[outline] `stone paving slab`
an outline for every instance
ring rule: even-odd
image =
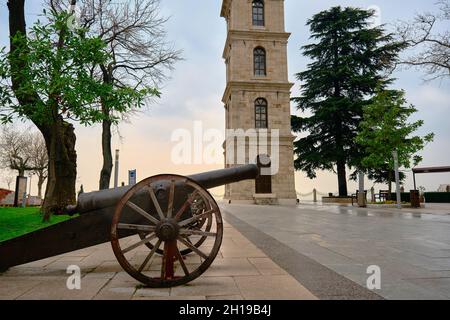
[[[156,289],[142,287],[140,283],[123,271],[116,259],[108,242],[104,244],[49,258],[15,267],[0,275],[0,299],[25,299],[29,300],[42,299],[53,299],[57,300],[72,299],[116,300],[204,300],[287,299],[295,300],[300,299],[317,299],[314,295],[274,262],[250,241],[233,227],[225,221],[224,226],[224,236],[221,249],[212,266],[201,276],[190,283],[179,287]],[[70,265],[80,265],[82,275],[81,282],[81,290],[68,290],[66,286],[67,277],[66,268]],[[192,264],[198,263],[195,256],[189,256],[185,263]],[[149,270],[160,270],[160,265],[151,265]],[[138,250],[136,256],[144,252]]]
[[[235,277],[236,283],[244,298],[251,300],[264,300],[268,299],[273,300],[289,300],[296,299],[313,300],[317,298],[303,286],[300,283],[292,281],[292,277],[289,275],[260,275],[262,276],[242,277]]]

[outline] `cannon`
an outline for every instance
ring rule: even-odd
[[[77,216],[64,222],[0,243],[0,271],[18,265],[108,242],[110,242],[114,253],[120,265],[128,274],[148,287],[158,288],[178,286],[196,279],[210,267],[218,253],[222,242],[223,232],[223,223],[220,209],[208,189],[243,180],[254,179],[259,175],[260,169],[257,165],[251,164],[187,176],[168,174],[153,176],[131,186],[80,194],[76,205],[67,207],[64,213]]]

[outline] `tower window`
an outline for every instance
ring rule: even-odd
[[[267,110],[268,112],[267,104],[268,106],[267,102],[268,101],[263,98],[258,98],[255,102],[255,128],[258,129],[264,129],[268,128],[268,115]]]
[[[252,4],[252,8],[253,24],[255,26],[263,26],[265,25],[264,18],[264,1],[262,0],[254,0]]]
[[[257,76],[266,76],[266,52],[263,48],[259,47],[255,49],[254,50],[254,75]]]

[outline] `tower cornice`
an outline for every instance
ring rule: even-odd
[[[289,92],[294,85],[293,83],[287,82],[278,82],[280,83],[275,82],[251,81],[231,81],[228,82],[223,95],[222,100],[223,103],[226,103],[229,96],[234,88],[241,90],[250,91],[267,91],[271,92],[276,91],[285,92]]]
[[[226,58],[226,54],[228,50],[229,46],[231,40],[246,40],[250,41],[252,40],[273,41],[280,41],[287,42],[291,35],[291,33],[285,32],[270,32],[263,30],[251,30],[247,31],[235,30],[230,30],[228,33],[223,52],[223,58]]]

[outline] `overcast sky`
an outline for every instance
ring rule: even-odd
[[[175,144],[171,140],[172,131],[178,128],[192,130],[194,121],[202,121],[204,129],[213,128],[224,131],[224,111],[221,99],[225,85],[225,66],[221,56],[226,36],[226,23],[220,16],[221,0],[161,0],[162,14],[170,17],[167,27],[169,38],[176,48],[183,50],[184,61],[177,63],[176,68],[162,90],[162,97],[156,104],[149,106],[146,112],[132,119],[131,123],[121,124],[119,128],[122,139],[115,136],[112,146],[121,150],[120,181],[127,181],[127,169],[137,169],[138,179],[164,172],[184,174],[224,167],[220,164],[212,165],[175,165],[171,160],[171,151]],[[394,88],[406,90],[407,99],[417,107],[419,111],[416,117],[426,121],[420,133],[434,132],[436,136],[435,141],[422,152],[424,159],[422,166],[450,165],[450,128],[449,123],[450,99],[449,82],[438,82],[424,83],[422,79],[424,74],[416,70],[396,72]],[[289,43],[288,57],[290,81],[296,83],[293,92],[293,96],[298,94],[299,86],[295,79],[294,74],[305,69],[308,60],[301,55],[300,47],[309,42],[309,31],[305,24],[312,15],[335,5],[365,7],[376,5],[381,9],[381,22],[389,25],[399,19],[410,20],[416,12],[435,11],[434,0],[383,1],[342,1],[320,0],[309,1],[285,0],[286,12],[286,30],[292,33]],[[100,126],[88,129],[77,125],[78,185],[83,183],[85,191],[95,190],[98,186],[98,179],[102,161],[101,154],[101,133]],[[332,173],[325,172],[319,174],[316,180],[308,180],[303,173],[296,173],[296,189],[303,194],[315,187],[322,192],[337,192],[337,177]],[[435,174],[418,177],[418,185],[423,185],[428,190],[436,190],[440,184],[450,183],[450,174]],[[0,46],[7,46],[7,13],[6,0],[2,0],[0,6]],[[29,26],[42,10],[41,0],[26,0],[27,22]],[[412,178],[408,175],[406,189],[412,188]],[[350,182],[349,191],[356,189],[356,184]],[[0,186],[5,186],[4,181],[0,181]],[[33,193],[37,192],[33,183]],[[291,112],[296,113],[295,107]],[[220,194],[221,190],[214,191]]]

